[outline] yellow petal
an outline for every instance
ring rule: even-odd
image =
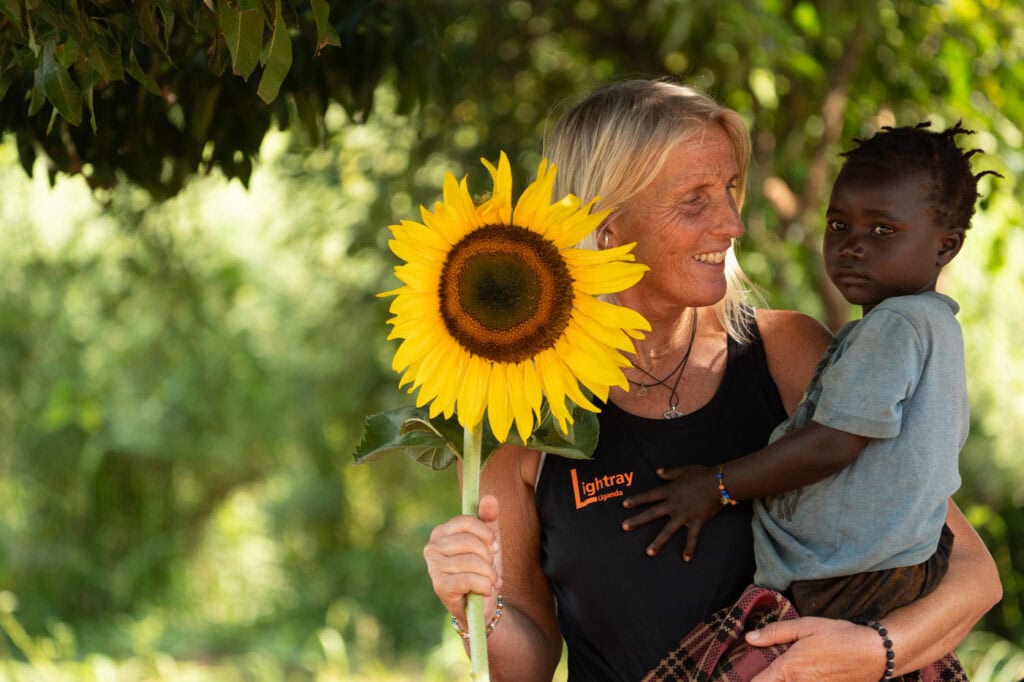
[[[495,362],[491,366],[487,407],[488,420],[493,434],[499,442],[505,442],[512,423],[512,412],[509,403],[509,396],[504,363]]]
[[[606,210],[591,213],[592,208],[597,199],[593,200],[585,206],[579,207],[579,201],[574,195],[568,195],[548,213],[545,234],[558,248],[565,248],[574,246],[600,226],[611,212]],[[574,210],[570,210],[574,206],[578,207]]]
[[[619,292],[634,286],[641,278],[648,267],[642,264],[621,262],[605,263],[600,267],[578,268],[573,271],[574,286],[576,290],[587,294],[596,295]]]
[[[514,419],[518,434],[523,443],[527,442],[533,430],[534,421],[533,416],[534,412],[527,391],[526,378],[524,374],[527,366],[533,366],[528,360],[527,362],[508,365],[506,369],[506,379],[508,386],[509,398]],[[539,412],[540,397],[539,385],[537,407]]]
[[[545,224],[545,218],[550,206],[551,195],[555,176],[555,167],[547,164],[546,160],[542,160],[538,166],[537,179],[525,189],[517,202],[513,215],[513,223],[520,226],[539,232]]]
[[[566,378],[570,381],[575,381],[570,372],[554,350],[548,349],[536,355],[536,362],[538,373],[550,410],[563,432],[567,432],[566,423],[572,423],[572,417],[565,403],[568,388]]]
[[[471,355],[460,389],[457,410],[460,423],[467,428],[472,428],[481,422],[486,405],[487,397],[489,393],[490,368],[491,362],[477,355]]]
[[[508,225],[512,223],[512,178],[510,164],[506,155],[502,150],[499,160],[497,169],[487,159],[480,159],[491,175],[493,183],[493,189],[492,196],[479,209],[481,217],[485,224],[499,224]]]

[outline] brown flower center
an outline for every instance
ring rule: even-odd
[[[441,314],[448,332],[468,351],[494,361],[508,363],[521,362],[553,346],[564,330],[571,316],[573,300],[572,280],[567,265],[555,245],[534,232],[514,225],[487,225],[468,234],[451,249],[441,272],[439,291]]]

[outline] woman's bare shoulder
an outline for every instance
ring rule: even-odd
[[[757,309],[756,314],[757,323],[763,340],[769,370],[778,387],[786,409],[791,412],[802,396],[820,358],[833,337],[826,327],[812,317],[797,311]]]
[[[490,457],[483,471],[485,485],[489,484],[502,487],[507,486],[518,488],[523,484],[532,490],[539,471],[541,452],[518,445],[503,445]]]

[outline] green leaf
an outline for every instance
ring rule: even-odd
[[[94,104],[94,88],[96,84],[101,78],[101,74],[85,65],[82,65],[76,73],[79,76],[80,88],[83,95],[85,104],[90,114],[90,125],[93,132],[97,132],[97,125]]]
[[[133,49],[129,52],[129,60],[126,71],[142,85],[144,89],[152,94],[159,96],[162,94],[156,81],[145,72],[140,65]]]
[[[455,417],[448,419],[437,417],[430,419],[426,408],[404,407],[373,415],[365,419],[363,439],[353,455],[356,463],[372,461],[391,454],[403,454],[435,470],[443,469],[462,456],[464,430]],[[572,459],[590,459],[597,444],[599,428],[596,415],[576,406],[572,410],[574,424],[570,425],[568,434],[562,433],[545,405],[541,422],[525,445],[530,448]],[[484,427],[481,448],[481,467],[502,444],[495,438],[489,427]],[[510,444],[522,444],[513,430],[506,442]]]
[[[273,33],[264,50],[265,58],[260,60],[264,63],[264,68],[257,91],[258,96],[265,102],[269,104],[277,97],[280,87],[292,65],[292,47],[287,25],[282,15],[280,0],[275,0],[275,15]]]
[[[134,9],[138,25],[141,29],[143,40],[142,42],[155,50],[164,51],[164,46],[156,20],[156,9],[153,5],[151,0],[135,0],[134,5]]]
[[[33,86],[29,103],[28,115],[33,116],[38,113],[46,101],[46,97],[43,85],[43,65],[41,62],[38,67],[34,70]]]
[[[321,49],[327,45],[340,46],[340,38],[329,18],[330,7],[327,0],[311,0],[312,10],[317,29],[317,46],[316,53],[319,53]]]
[[[9,69],[4,71],[0,72],[0,102],[3,101],[10,86],[17,74],[15,70]]]
[[[194,100],[188,116],[190,136],[197,141],[204,141],[214,118],[221,91],[222,85],[220,81],[216,81],[213,85],[199,89],[194,94]]]
[[[64,119],[73,125],[78,125],[82,118],[82,98],[80,90],[66,69],[54,57],[55,44],[51,40],[45,44],[42,65],[42,80],[43,90],[47,98]]]
[[[355,463],[364,463],[394,454],[405,454],[418,462],[435,470],[443,470],[449,466],[459,454],[431,423],[424,410],[412,407],[405,407],[369,416],[364,421],[363,439],[354,453]]]
[[[599,430],[597,415],[574,405],[571,411],[574,421],[569,427],[569,434],[562,434],[556,421],[551,415],[545,404],[544,417],[531,436],[526,445],[530,448],[572,459],[590,459],[598,442]]]
[[[166,55],[170,46],[170,37],[173,31],[176,17],[173,5],[169,0],[157,0],[163,22],[163,50]]]
[[[263,41],[264,17],[261,7],[245,10],[231,8],[226,0],[218,0],[220,29],[224,35],[228,49],[232,57],[232,72],[247,80],[259,62]]]
[[[0,0],[0,14],[8,18],[12,23],[16,29],[18,34],[22,34],[22,20],[19,0]]]
[[[86,41],[87,51],[86,61],[105,83],[109,83],[124,80],[124,69],[119,49],[110,49],[109,45],[96,26],[91,31],[91,39]]]

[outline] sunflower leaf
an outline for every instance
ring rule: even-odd
[[[435,470],[442,470],[450,466],[459,453],[431,423],[424,410],[411,407],[405,407],[372,415],[365,419],[363,437],[353,456],[356,463],[370,462],[392,454],[404,454],[423,465]]]
[[[573,405],[571,411],[574,422],[568,425],[568,433],[563,433],[548,410],[527,442],[527,447],[572,459],[590,459],[598,442],[599,426],[596,414]]]
[[[462,457],[464,430],[456,418],[429,417],[427,409],[407,406],[368,416],[364,421],[363,438],[353,454],[355,463],[365,463],[396,454],[403,454],[436,472],[449,467],[456,459]],[[596,415],[573,405],[572,414],[575,423],[570,425],[568,434],[561,432],[556,421],[546,408],[539,424],[525,446],[572,459],[590,459],[597,443],[599,427]],[[503,443],[496,439],[488,426],[484,427],[481,448],[482,465]],[[522,442],[513,429],[506,443],[522,445]]]

